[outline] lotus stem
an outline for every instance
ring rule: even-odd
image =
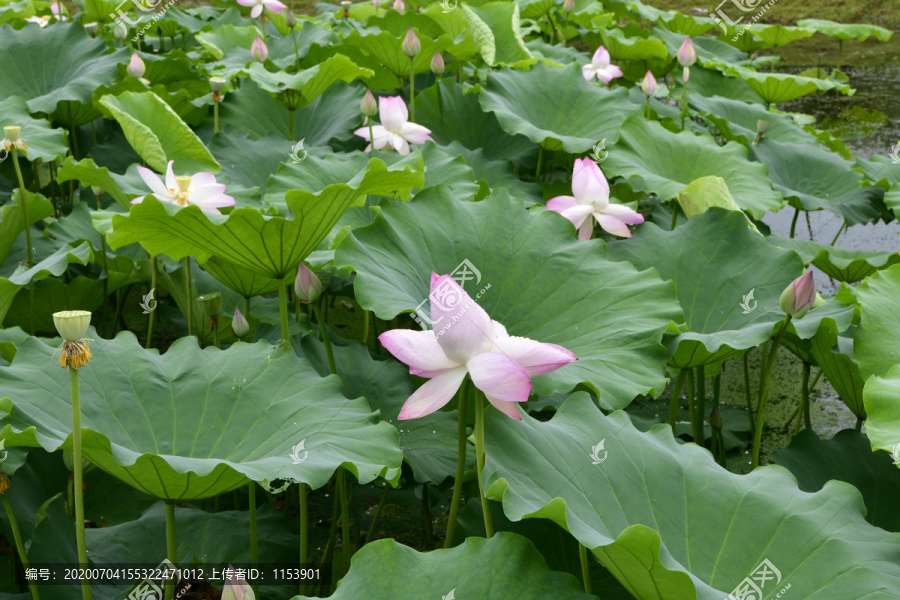
[[[811,423],[809,397],[810,397],[809,382],[810,371],[811,369],[810,363],[804,361],[803,363],[801,381],[802,405],[802,409],[805,427],[808,429],[812,429]]]
[[[329,537],[323,555],[322,565],[328,564],[332,563],[337,533],[337,525],[339,518],[339,495],[337,492],[337,480],[336,478],[335,490]],[[301,536],[301,560],[305,557],[303,550],[303,539]],[[321,581],[323,591],[325,581]]]
[[[166,534],[167,556],[168,560],[173,564],[177,563],[176,525],[175,518],[175,506],[173,501],[166,500],[165,504],[166,512]],[[165,588],[165,600],[173,600],[175,591],[176,581],[174,578],[170,580],[167,578]]]
[[[70,99],[67,103],[68,109],[68,113],[71,136],[72,142],[73,153],[73,157],[76,161],[78,159],[77,155],[79,154],[78,147],[77,137],[76,133],[72,109],[72,102]],[[70,185],[74,185],[73,181]]]
[[[537,183],[541,172],[542,161],[543,155],[543,148],[541,145],[539,152],[538,160],[534,178]]]
[[[670,230],[674,230],[677,225],[678,209],[679,209],[677,201],[672,200],[672,221]]]
[[[464,379],[459,390],[458,417],[458,454],[456,471],[444,546],[445,549],[452,547],[453,536],[458,515],[461,498],[463,479],[465,475],[465,471],[467,452],[467,430],[466,423],[468,379]]]
[[[366,120],[368,124],[369,132],[370,136],[369,141],[370,139],[371,150],[374,151],[374,136],[373,131],[372,118],[367,116]]]
[[[672,429],[674,435],[674,430],[677,419],[677,412],[683,386],[686,377],[688,373],[688,368],[683,368],[679,373],[673,386],[672,395],[670,402],[669,419],[669,424]]]
[[[256,566],[259,560],[257,525],[256,482],[252,482],[248,485],[249,501],[249,519],[250,543],[251,563]],[[258,584],[254,584],[254,593],[258,598]]]
[[[480,497],[486,534],[486,538],[492,538],[494,531],[489,503],[485,495],[483,485],[482,478],[485,462],[484,439],[484,402],[483,393],[476,388],[475,397],[475,417],[476,439],[476,460],[478,483]]]
[[[218,319],[218,315],[213,315],[210,319],[210,323],[213,334],[215,348],[220,348],[219,329]]]
[[[433,550],[433,530],[429,499],[428,498],[428,485],[427,482],[422,484],[422,504],[421,509],[422,515],[423,533],[425,549],[427,551]]]
[[[584,589],[586,594],[591,595],[591,584],[587,551],[586,547],[579,542],[579,554],[581,566]]]
[[[376,524],[379,518],[386,500],[387,495],[390,487],[386,484],[383,492],[378,504],[365,539],[364,545],[370,542],[374,534],[376,528]]]
[[[216,135],[219,131],[219,102],[214,100],[214,132]]]
[[[705,366],[700,366],[696,368],[696,398],[695,415],[696,419],[692,421],[695,443],[701,446],[705,446],[705,434],[704,430],[706,393],[705,392]]]
[[[79,378],[77,369],[69,364],[73,427],[73,452],[74,488],[73,492],[75,508],[77,550],[80,564],[85,568],[89,566],[86,548],[84,518],[82,449],[82,435]],[[82,579],[82,592],[84,600],[92,600],[92,595],[89,580]]]
[[[17,147],[13,145],[11,151],[12,160],[16,173],[21,192],[22,208],[26,238],[26,245],[27,265],[30,269],[33,265],[33,254],[31,240],[30,222],[29,222],[27,209],[28,193],[24,183],[24,179],[18,162]],[[34,309],[35,301],[33,280],[29,281],[30,333],[33,336],[35,332]]]
[[[415,93],[415,80],[414,61],[414,57],[410,57],[410,75],[409,79],[410,83],[410,105],[409,109],[410,117],[410,122],[415,124],[415,109],[414,105]]]
[[[648,94],[647,98],[646,109],[646,118],[648,121],[651,120],[650,107],[650,97]]]
[[[308,560],[308,548],[309,534],[308,525],[309,521],[308,516],[308,486],[302,482],[298,484],[298,494],[300,518],[300,529],[299,533],[300,539],[300,563],[302,569]],[[300,585],[300,591],[301,595],[305,590],[305,585]]]
[[[283,349],[286,353],[291,347],[290,340],[287,300],[287,291],[285,286],[284,277],[278,279],[279,309],[282,340]]]
[[[336,367],[330,338],[327,331],[327,327],[317,303],[313,302],[311,305],[315,314],[317,323],[322,334],[326,352],[330,374],[336,374]]]
[[[150,349],[152,342],[152,337],[155,320],[155,310],[150,310],[148,317],[148,324],[147,335],[145,344],[145,348]],[[157,283],[157,260],[155,255],[151,255],[150,259],[151,279],[151,290],[155,290]],[[104,250],[104,263],[105,261],[105,248]]]
[[[695,383],[693,368],[686,367],[689,371],[687,378],[687,393],[689,416],[691,427],[692,435],[695,435],[694,424],[696,420]]]
[[[101,260],[105,276],[103,280],[103,293],[104,301],[108,296],[108,285],[109,273],[107,257],[106,242],[106,238],[105,234],[101,233]],[[104,330],[108,338],[109,337],[108,324],[108,312],[104,311],[105,313],[104,321],[105,325]],[[102,211],[102,204],[101,195],[97,195],[97,209]]]
[[[769,389],[770,379],[776,356],[778,347],[782,339],[791,320],[790,314],[785,319],[785,320],[774,341],[770,350],[763,377],[762,387],[760,391],[760,403],[758,412],[756,428],[754,434],[753,452],[751,469],[756,469],[759,465],[759,460],[761,439],[764,426],[765,412]]]
[[[795,208],[795,212],[791,224],[789,236],[790,238],[794,238],[796,225],[799,217],[800,212],[800,208]]]
[[[370,320],[369,310],[364,310],[363,317],[364,315],[364,323],[362,340],[368,351],[368,336]]]
[[[244,306],[245,310],[244,312],[244,316],[248,321],[249,323],[250,308],[250,304],[251,300],[250,297],[244,297]]]
[[[13,535],[18,555],[23,566],[27,571],[29,563],[18,524],[10,501],[5,493],[0,493],[0,498],[3,502]],[[28,586],[32,600],[39,600],[39,595],[37,587],[34,581],[28,580]]]
[[[190,256],[185,257],[185,276],[187,299],[187,324],[188,336],[192,336],[192,325],[193,303],[192,284],[191,273]]]
[[[839,229],[833,240],[832,240],[830,246],[834,246],[842,232],[848,229],[848,224],[846,220],[845,220],[843,224]]]
[[[350,528],[348,504],[348,484],[345,469],[339,468],[337,472],[337,487],[340,499],[341,517],[341,531],[343,551],[342,554],[344,569],[345,573],[349,571],[352,552],[350,538]]]
[[[683,80],[683,96],[682,100],[681,123],[681,130],[684,131],[684,125],[686,116],[688,111],[687,102],[687,92],[688,82]],[[649,105],[649,98],[648,100],[648,107]]]
[[[293,27],[291,29],[291,33],[295,50],[296,64],[299,67],[300,62],[298,46],[296,40],[295,31]]]
[[[854,428],[857,433],[861,433],[861,429],[864,421],[861,417],[857,417],[856,423]]]

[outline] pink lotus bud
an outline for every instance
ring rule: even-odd
[[[294,291],[302,303],[310,303],[316,301],[322,293],[322,283],[318,276],[308,268],[305,264],[301,262],[298,271],[294,284]]]
[[[574,0],[564,0],[563,7],[562,5],[562,10],[567,13],[571,13],[574,9]]]
[[[802,318],[814,304],[816,300],[816,291],[812,271],[809,271],[795,280],[785,288],[780,298],[780,306],[782,310],[793,318]]]
[[[267,47],[260,37],[257,35],[251,45],[251,55],[255,61],[262,63],[267,59],[268,53]]]
[[[687,37],[679,49],[677,55],[677,59],[680,64],[685,67],[693,66],[697,59],[697,54],[690,37]]]
[[[373,0],[373,5],[376,10],[381,7],[382,1],[383,0]]]
[[[648,96],[652,96],[656,91],[658,86],[656,80],[651,71],[648,70],[645,75],[643,79],[641,84],[641,88],[644,94]]]
[[[286,24],[289,28],[293,28],[296,26],[297,22],[296,16],[294,14],[289,8],[286,13],[285,21],[286,19]]]
[[[368,89],[361,102],[361,113],[365,116],[372,117],[378,114],[378,104],[374,96],[370,90]]]
[[[246,336],[249,332],[249,324],[237,307],[235,311],[231,326],[234,335],[240,339]]]
[[[146,69],[144,63],[137,53],[133,53],[130,61],[128,66],[126,70],[128,74],[133,76],[139,78],[143,77]]]
[[[405,12],[405,5],[403,1],[404,0],[394,0],[393,4],[392,6],[394,10],[396,10],[401,13],[401,14]]]
[[[230,564],[225,572],[226,576],[225,585],[222,592],[221,600],[255,600],[255,595],[251,587],[243,578],[239,577],[237,571]]]
[[[436,51],[431,63],[431,70],[435,75],[439,76],[443,74],[445,70],[445,64],[439,51]]]
[[[402,53],[411,58],[415,57],[421,50],[421,43],[410,26],[401,46]]]

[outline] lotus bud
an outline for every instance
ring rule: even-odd
[[[211,317],[217,315],[221,312],[223,305],[223,301],[221,292],[212,292],[214,293],[205,294],[197,297],[197,301],[201,309],[206,315]]]
[[[21,133],[21,126],[6,126],[3,128],[5,137],[11,142],[15,143],[19,140]]]
[[[127,29],[123,26],[115,26],[113,33],[114,37],[119,40],[124,40],[127,36]]]
[[[421,50],[421,43],[410,26],[401,46],[402,53],[411,58],[415,57]]]
[[[93,38],[95,38],[99,27],[99,24],[96,22],[93,22],[84,24],[84,28],[87,33]]]
[[[567,13],[571,13],[574,9],[574,0],[564,0],[563,7],[562,5],[562,10]]]
[[[350,16],[350,10],[351,2],[348,0],[342,0],[341,2],[341,6],[343,10],[343,17],[345,18],[349,18]]]
[[[382,3],[382,0],[373,0],[373,5],[376,10],[379,9]]]
[[[231,326],[235,336],[240,339],[248,335],[249,331],[249,324],[237,307],[235,311]]]
[[[365,116],[372,117],[378,114],[378,104],[374,96],[370,90],[368,89],[361,102],[361,113]]]
[[[648,96],[648,97],[654,95],[657,90],[658,85],[656,80],[651,71],[648,70],[645,75],[643,79],[641,84],[641,88],[644,94]]]
[[[93,193],[97,198],[101,197],[103,193],[103,189],[101,187],[95,186],[91,186],[91,189]]]
[[[439,76],[443,74],[445,70],[445,64],[439,51],[436,51],[431,63],[431,70],[435,75]]]
[[[782,310],[793,318],[801,318],[806,314],[816,301],[816,291],[812,271],[809,271],[802,276],[790,283],[780,296],[780,306]]]
[[[261,63],[265,62],[268,56],[268,51],[266,45],[259,36],[256,36],[251,45],[251,54],[254,60]]]
[[[682,44],[677,54],[677,59],[680,64],[685,67],[693,66],[697,59],[697,54],[690,37],[687,37]]]
[[[752,145],[758,145],[762,139],[764,134],[771,130],[772,126],[771,123],[761,119],[757,120],[757,135]]]
[[[61,349],[60,366],[64,368],[69,366],[77,371],[91,360],[91,353],[88,344],[83,338],[90,324],[92,312],[86,311],[61,311],[53,314],[53,320],[59,334],[65,341]]]
[[[233,567],[230,564],[228,568],[225,572],[225,585],[221,596],[221,600],[255,600],[255,595],[250,585],[243,579],[238,577]]]
[[[405,5],[403,1],[404,0],[394,0],[392,6],[394,10],[396,10],[402,14],[405,12]]]
[[[296,16],[294,14],[289,8],[286,13],[286,23],[289,28],[293,28],[296,26],[297,22]]]
[[[724,425],[724,419],[723,415],[717,408],[713,408],[710,413],[709,418],[710,425],[717,430],[721,430]]]
[[[303,263],[301,261],[294,285],[294,290],[299,300],[304,303],[310,303],[316,301],[322,293],[322,283],[318,276]]]
[[[146,68],[144,63],[140,57],[137,53],[133,53],[127,69],[126,69],[128,74],[138,78],[142,78],[145,72]]]

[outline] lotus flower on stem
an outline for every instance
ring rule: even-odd
[[[627,225],[643,224],[644,219],[642,215],[626,206],[609,202],[609,185],[599,166],[591,158],[575,159],[572,182],[573,196],[558,196],[547,201],[547,208],[562,215],[573,223],[578,231],[578,239],[583,241],[591,238],[594,218],[606,232],[623,237],[632,237]]]
[[[146,70],[145,64],[138,54],[135,51],[132,55],[126,70],[128,74],[137,78],[146,85],[149,85],[149,81],[143,77]]]
[[[624,74],[618,66],[610,64],[610,56],[608,51],[602,45],[595,51],[590,64],[582,66],[582,73],[586,81],[590,81],[595,77],[604,84],[608,84],[614,78],[620,77]]]
[[[394,0],[392,6],[393,9],[396,10],[402,14],[405,12],[405,5],[403,1],[404,0]]]
[[[251,587],[243,578],[239,577],[237,572],[232,565],[229,565],[225,572],[225,585],[222,592],[221,600],[255,600],[255,595]]]
[[[679,49],[677,56],[677,60],[683,67],[683,93],[681,119],[681,129],[684,130],[684,123],[687,112],[687,84],[690,74],[689,67],[693,65],[697,59],[697,54],[690,37],[687,37]]]
[[[268,51],[266,46],[262,39],[257,35],[251,44],[250,52],[253,59],[258,62],[263,63],[265,62],[268,56]]]
[[[406,105],[402,97],[379,97],[379,113],[381,124],[373,126],[371,136],[368,127],[358,128],[354,133],[370,142],[365,151],[369,152],[374,144],[375,149],[381,149],[390,144],[400,155],[408,155],[410,151],[409,144],[423,144],[427,141],[433,141],[429,135],[431,131],[423,126],[408,121],[408,113]]]
[[[285,4],[277,0],[237,0],[238,4],[247,7],[251,7],[250,17],[255,19],[260,17],[264,11],[274,14],[280,14],[287,8]]]
[[[210,214],[221,214],[217,207],[235,206],[236,202],[233,197],[224,194],[227,185],[217,183],[214,174],[207,172],[196,173],[192,176],[175,176],[173,169],[174,160],[168,163],[165,181],[149,169],[141,166],[137,167],[138,173],[152,191],[152,195],[161,201],[176,204],[182,207],[192,205],[198,206],[203,212]],[[141,203],[146,196],[142,196],[131,200],[132,204]]]

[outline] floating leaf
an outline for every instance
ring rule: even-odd
[[[476,6],[461,5],[463,12],[474,37],[475,43],[485,63],[491,66],[510,64],[526,61],[533,58],[531,53],[525,45],[520,28],[520,14],[519,5],[513,2],[490,2]]]
[[[830,277],[842,282],[851,283],[859,282],[878,270],[883,269],[900,262],[900,254],[893,252],[877,252],[857,250],[850,250],[808,240],[770,235],[769,240],[776,246],[796,251],[801,257],[805,263],[814,265]]]

